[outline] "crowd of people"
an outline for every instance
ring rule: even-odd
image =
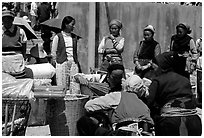
[[[190,80],[190,76],[196,69],[202,72],[202,67],[201,63],[202,57],[202,38],[199,38],[195,43],[193,39],[190,35],[192,29],[185,23],[179,23],[176,27],[176,34],[172,36],[170,46],[168,51],[162,53],[159,42],[154,39],[154,35],[157,30],[151,25],[147,25],[142,31],[144,39],[139,42],[132,58],[135,66],[134,72],[129,76],[126,75],[122,55],[125,39],[120,33],[123,26],[121,20],[115,19],[109,23],[109,30],[108,35],[104,36],[99,44],[98,51],[102,58],[102,62],[99,71],[102,75],[106,74],[103,83],[107,83],[110,88],[109,94],[91,99],[84,106],[87,112],[104,111],[109,110],[108,115],[111,125],[117,124],[122,120],[129,118],[136,118],[147,122],[151,127],[154,126],[156,135],[165,135],[169,136],[186,135],[202,135],[202,130],[201,119],[198,115],[197,111],[198,103],[202,103],[200,84],[198,89],[199,99],[196,99],[192,91]],[[30,53],[35,58],[37,63],[45,63],[50,62],[56,69],[56,85],[62,85],[69,89],[71,82],[77,74],[82,73],[77,53],[77,43],[80,37],[73,33],[76,20],[70,16],[65,16],[62,21],[61,30],[51,39],[52,34],[49,27],[40,24],[41,36],[44,41],[43,45],[37,45],[31,49]],[[27,38],[24,30],[12,23],[16,15],[8,7],[4,7],[2,13],[3,30],[2,35],[2,52],[14,52],[21,55],[21,60],[26,60],[26,44]],[[133,135],[129,130],[122,129],[116,130],[102,127],[97,119],[86,115],[78,120],[77,127],[80,135]],[[37,6],[33,1],[31,4],[31,20],[31,25],[35,30],[37,25],[51,18],[52,9],[50,3],[44,2]],[[88,85],[87,80],[79,78],[77,83]],[[145,85],[145,80],[149,80],[151,83]],[[41,51],[41,56],[34,53]],[[50,55],[51,60],[48,59],[48,55]],[[19,77],[24,77],[21,73]]]

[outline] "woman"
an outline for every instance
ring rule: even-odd
[[[62,31],[59,33],[53,38],[52,49],[51,56],[52,54],[52,62],[55,66],[56,64],[56,77],[57,85],[63,85],[67,88],[69,88],[70,73],[72,76],[76,73],[81,72],[81,70],[77,55],[77,41],[79,38],[78,36],[72,33],[75,24],[75,20],[74,18],[70,16],[65,16],[62,22],[61,29]]]
[[[195,44],[193,38],[190,36],[189,35],[191,32],[190,26],[185,23],[181,23],[176,26],[176,34],[171,37],[170,50],[171,51],[173,51],[177,53],[177,55],[175,58],[177,59],[175,65],[175,71],[180,74],[188,78],[190,78],[190,76],[189,72],[191,72],[190,69],[190,65],[192,62],[196,62],[197,56],[197,52]],[[188,60],[188,64],[187,62]]]
[[[26,49],[26,46],[27,38],[24,30],[17,26],[13,24],[14,19],[15,17],[14,12],[13,12],[9,10],[5,10],[3,11],[2,12],[2,36],[2,71],[8,73],[16,78],[23,78],[26,76],[25,71]]]
[[[153,79],[151,84],[149,87],[149,95],[147,98],[147,104],[150,109],[152,115],[151,115],[155,123],[155,134],[158,135],[172,136],[189,135],[194,136],[201,135],[202,131],[201,119],[199,117],[196,113],[196,105],[195,100],[193,94],[191,90],[191,85],[189,80],[185,77],[173,71],[173,67],[175,60],[175,52],[165,52],[165,53],[158,55],[156,58],[157,65],[159,66],[157,70],[159,72],[158,76]]]
[[[122,28],[122,24],[120,20],[115,19],[111,21],[109,25],[110,35],[104,36],[98,48],[98,53],[103,55],[102,59],[102,63],[100,69],[100,70],[105,71],[107,72],[107,68],[110,64],[112,62],[118,62],[122,63],[122,57],[121,53],[123,52],[124,48],[124,40],[125,40],[121,35],[120,37],[120,32]]]
[[[15,53],[21,53],[23,56],[25,60],[26,58],[26,46],[27,38],[24,30],[17,26],[13,24],[13,23],[15,16],[13,12],[9,10],[4,10],[6,11],[2,11],[2,21],[3,25],[2,30],[2,51],[5,52],[11,51],[15,51]]]
[[[156,56],[161,53],[161,49],[159,44],[158,42],[154,40],[155,29],[152,25],[148,25],[143,29],[144,40],[140,41],[140,45],[137,48],[134,53],[133,60],[134,64],[136,65],[135,68],[135,74],[139,75],[142,78],[147,78],[151,79],[152,78],[152,74],[151,72],[153,71],[152,60],[154,60],[155,56]]]

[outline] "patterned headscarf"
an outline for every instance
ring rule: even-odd
[[[116,19],[114,19],[110,22],[109,27],[111,27],[112,25],[116,25],[121,29],[122,28],[122,24],[120,20]]]

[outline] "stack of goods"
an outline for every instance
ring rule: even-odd
[[[29,99],[33,99],[34,98],[34,94],[32,90],[33,84],[33,80],[31,79],[17,79],[7,73],[2,73],[2,97],[3,95],[2,102],[2,135],[11,135],[9,136],[18,135],[25,135],[25,131],[27,126],[27,122],[29,117],[31,107],[29,101]]]
[[[50,87],[52,79],[52,78],[55,74],[56,72],[54,67],[49,63],[41,63],[43,64],[38,64],[26,65],[25,68],[26,77],[28,78],[32,78],[34,81],[34,87],[45,85],[45,86],[49,85]]]

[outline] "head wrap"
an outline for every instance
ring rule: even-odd
[[[165,70],[168,71],[169,69],[173,69],[174,65],[174,52],[170,51],[171,52],[165,52],[161,54],[160,53],[157,57],[156,55],[156,63],[164,72]]]
[[[192,30],[191,30],[190,26],[186,23],[181,23],[177,25],[176,28],[176,29],[180,27],[186,30],[188,35],[189,34],[190,34]]]
[[[15,15],[14,12],[13,12],[9,10],[5,10],[3,11],[2,12],[2,17],[9,16],[14,18]]]
[[[126,83],[127,87],[135,89],[136,88],[137,89],[141,87],[142,87],[143,83],[142,79],[137,75],[134,75],[130,76],[128,79],[127,77]]]
[[[144,31],[147,30],[151,31],[154,35],[155,31],[155,28],[151,25],[147,25],[144,29]]]
[[[143,95],[147,96],[149,94],[148,91],[148,86],[147,88],[143,82],[143,78],[142,80],[138,75],[133,75],[128,78],[127,79],[123,84],[124,90],[127,91],[135,93],[139,96],[137,97],[142,97]]]
[[[117,20],[119,19],[115,19],[111,21],[109,25],[110,28],[112,25],[116,25],[121,29],[122,28],[122,24],[121,21]]]

